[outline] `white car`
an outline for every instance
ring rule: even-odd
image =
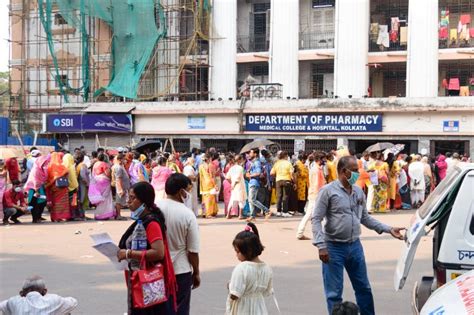
[[[403,288],[413,261],[417,247],[422,237],[433,231],[433,275],[423,277],[420,282],[416,283],[413,289],[412,305],[414,314],[424,313],[424,305],[433,292],[451,280],[469,271],[474,268],[474,164],[465,164],[459,167],[455,167],[430,195],[412,218],[410,227],[407,231],[404,246],[398,262],[394,277],[394,286],[397,291]],[[453,313],[431,312],[426,314],[470,314],[466,311]]]
[[[474,314],[474,269],[449,282],[434,292],[430,297],[423,307],[420,314],[423,315],[427,315],[470,314]]]

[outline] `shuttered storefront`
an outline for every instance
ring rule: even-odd
[[[101,147],[113,149],[120,147],[131,146],[131,136],[128,134],[123,134],[103,133],[98,135],[92,134],[72,134],[68,136],[63,134],[61,138],[66,145],[67,142],[68,147],[71,152],[76,148],[84,147],[87,153],[97,150],[98,147]]]

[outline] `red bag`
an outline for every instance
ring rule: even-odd
[[[140,263],[140,270],[133,271],[131,275],[131,288],[133,300],[133,306],[136,308],[145,308],[166,302],[168,300],[166,292],[164,273],[164,268],[162,264],[158,264],[149,269],[146,268],[145,255],[147,251],[143,251]]]

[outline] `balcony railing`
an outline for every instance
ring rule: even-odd
[[[324,33],[302,32],[299,36],[299,49],[303,50],[316,49],[327,49],[334,48],[334,39],[335,35],[334,32]]]
[[[261,34],[255,34],[251,35],[243,36],[238,36],[237,41],[237,53],[254,52],[261,52],[269,50],[269,41],[265,34],[259,35]]]
[[[474,47],[474,38],[464,39],[454,38],[454,37],[450,39],[449,38],[439,39],[439,49],[458,48],[470,48]]]
[[[374,52],[393,51],[403,51],[407,50],[407,45],[406,43],[402,44],[399,42],[389,42],[389,47],[386,47],[382,44],[376,44],[378,43],[371,40],[369,40],[369,52]]]

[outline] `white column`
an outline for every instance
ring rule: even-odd
[[[210,45],[210,98],[218,99],[219,98],[226,99],[231,98],[235,99],[237,91],[236,85],[237,75],[236,50],[237,50],[237,0],[214,0],[212,10],[212,27]]]
[[[370,0],[336,0],[335,23],[335,50],[334,73],[334,91],[335,95],[341,98],[347,98],[349,94],[354,98],[360,98],[367,94],[369,76],[368,57],[369,23]]]
[[[408,29],[407,75],[406,94],[407,97],[436,97],[438,93],[438,0],[409,0]]]
[[[282,90],[282,97],[298,98],[299,88],[299,71],[298,52],[299,48],[298,44],[299,34],[299,0],[271,0],[270,43],[270,64],[269,69],[270,83],[279,83],[283,85]]]

